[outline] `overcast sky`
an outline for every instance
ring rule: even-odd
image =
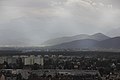
[[[99,32],[106,34],[110,36],[117,36],[120,34],[110,34],[110,32],[115,32],[112,30],[119,29],[120,21],[120,0],[0,0],[0,44],[3,45],[20,45],[18,44],[25,45],[29,44],[32,45],[36,45],[40,44],[45,41],[49,39],[64,36],[68,36],[82,34],[93,34]]]

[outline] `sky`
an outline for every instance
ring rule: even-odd
[[[119,36],[120,34],[120,8],[120,0],[0,0],[0,45],[39,45],[45,41],[53,38],[65,36],[71,36],[81,34],[86,34],[103,33],[110,36]]]

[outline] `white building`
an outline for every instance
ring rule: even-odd
[[[0,57],[0,64],[3,64],[5,60],[6,61],[7,61],[7,57]]]
[[[29,57],[25,58],[24,63],[24,65],[32,65],[36,63],[40,65],[43,65],[44,64],[43,60],[44,62],[43,57],[39,56],[30,55]]]
[[[24,65],[33,65],[34,63],[34,56],[30,56],[30,57],[25,58]]]
[[[43,58],[44,57],[35,57],[34,59],[34,63],[36,63],[43,66],[44,63],[42,62],[44,61]]]

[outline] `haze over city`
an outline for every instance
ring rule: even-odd
[[[0,0],[0,80],[120,80],[120,0]]]
[[[55,38],[60,37],[77,35],[82,34],[89,34],[91,35],[97,33],[102,33],[111,37],[119,36],[120,34],[120,26],[119,28],[120,22],[119,24],[120,18],[120,5],[119,7],[120,0],[0,0],[0,45],[39,45],[45,41]]]

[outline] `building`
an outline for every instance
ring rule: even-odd
[[[13,57],[8,57],[6,61],[7,62],[9,63],[7,64],[12,64],[16,63],[17,58]]]
[[[39,56],[30,55],[30,56],[25,58],[24,63],[24,65],[32,65],[36,63],[43,66],[44,63],[42,62],[44,61],[43,58],[44,57],[42,57],[38,55]]]
[[[39,56],[38,56],[34,58],[34,63],[36,63],[43,66],[44,65],[43,61],[44,61],[43,57]]]

